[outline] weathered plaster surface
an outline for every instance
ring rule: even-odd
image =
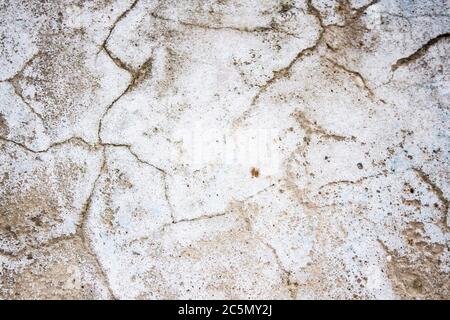
[[[443,0],[344,0],[252,1],[218,0],[154,1],[146,0],[44,1],[0,0],[0,299],[42,298],[47,299],[162,299],[166,298],[363,299],[450,299],[450,172],[449,168],[450,44],[450,2]],[[272,153],[244,162],[230,160],[214,150],[248,136],[251,143],[239,145],[252,153],[263,136]],[[202,149],[193,149],[198,138],[209,139]]]

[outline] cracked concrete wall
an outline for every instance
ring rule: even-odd
[[[450,2],[443,0],[424,1],[408,0],[222,0],[152,1],[148,0],[44,1],[0,0],[0,299],[175,299],[179,298],[348,299],[450,299],[449,145],[450,65]],[[220,149],[233,143],[244,152],[244,162],[228,157]],[[261,143],[269,152],[259,154]]]

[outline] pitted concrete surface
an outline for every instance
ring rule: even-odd
[[[450,158],[449,128],[450,84],[450,2],[443,0],[422,1],[414,0],[216,0],[158,1],[143,0],[47,1],[0,0],[0,299],[450,299]]]

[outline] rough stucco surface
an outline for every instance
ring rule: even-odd
[[[294,299],[450,299],[450,173],[449,169],[450,43],[450,2],[445,0],[336,0],[260,1],[214,0],[158,1],[143,0],[47,1],[0,0],[0,299],[104,299],[251,298]],[[247,161],[231,160],[216,150],[236,140]],[[262,139],[271,152],[245,157],[245,152],[254,152]]]

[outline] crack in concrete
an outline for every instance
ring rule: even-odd
[[[39,52],[37,52],[31,56],[14,75],[8,78],[1,80],[0,81],[1,82],[8,82],[18,78],[21,78],[24,71],[34,60],[36,58],[42,54]]]
[[[444,193],[441,188],[432,181],[426,173],[419,168],[412,168],[412,169],[421,180],[422,181],[427,185],[428,185],[430,189],[436,196],[438,198],[442,205],[442,209],[441,209],[443,216],[442,224],[445,230],[449,232],[450,228],[448,224],[448,216],[449,212],[450,204],[449,200],[446,198]]]
[[[14,252],[9,252],[0,248],[0,254],[16,259],[20,259],[24,254],[30,250],[50,247],[59,243],[60,242],[74,239],[75,237],[79,237],[87,254],[89,254],[95,261],[98,272],[103,279],[103,281],[111,297],[115,299],[116,298],[111,288],[106,274],[100,262],[98,257],[92,247],[91,241],[86,230],[86,226],[88,217],[88,212],[92,202],[93,195],[96,189],[98,181],[100,178],[106,167],[106,157],[103,147],[102,154],[102,165],[94,181],[86,201],[81,210],[79,219],[76,224],[76,228],[74,232],[69,234],[59,236],[52,238],[37,245],[32,245],[28,244],[21,250]],[[68,139],[66,143],[74,140],[78,140],[78,138]],[[88,143],[83,141],[84,145]],[[33,152],[37,154],[42,152]]]
[[[164,178],[164,181],[166,181],[167,172],[160,168],[148,162],[143,160],[134,152],[132,150],[130,145],[112,144],[104,143],[90,144],[81,138],[75,137],[53,144],[44,150],[36,151],[29,148],[23,144],[1,137],[0,140],[12,143],[32,153],[45,153],[58,146],[75,142],[90,148],[102,148],[102,164],[85,204],[80,213],[80,218],[77,224],[77,228],[73,234],[65,235],[54,238],[38,246],[29,246],[29,245],[17,252],[12,253],[2,249],[0,249],[0,254],[13,258],[18,258],[24,254],[29,249],[46,247],[57,243],[61,241],[72,239],[77,236],[80,238],[87,253],[93,257],[96,263],[99,274],[101,275],[110,295],[113,299],[117,299],[111,287],[106,273],[98,257],[93,248],[86,229],[88,214],[92,201],[93,196],[102,173],[106,170],[107,162],[105,152],[105,147],[121,147],[127,149],[132,156],[139,162],[152,167],[162,173]],[[167,193],[167,183],[165,182],[165,193]],[[168,198],[166,198],[170,207],[172,207]],[[173,212],[171,212],[172,220],[173,218]]]
[[[322,185],[318,188],[319,191],[327,187],[334,186],[342,184],[355,185],[357,185],[367,180],[384,176],[388,173],[384,172],[381,172],[381,173],[376,174],[362,177],[358,179],[354,180],[342,180],[332,181]]]
[[[42,246],[35,247],[46,247],[79,235],[88,253],[95,259],[98,271],[102,276],[112,298],[116,298],[108,280],[107,274],[92,246],[93,242],[86,228],[89,212],[98,183],[107,166],[107,157],[105,153],[107,147],[116,148],[125,148],[138,162],[152,167],[162,174],[164,186],[164,196],[170,208],[172,222],[167,224],[161,228],[179,223],[201,221],[225,216],[233,213],[228,211],[191,218],[176,220],[174,216],[174,210],[169,195],[168,172],[143,159],[133,150],[133,144],[104,143],[101,137],[103,121],[110,110],[122,97],[131,92],[148,76],[152,68],[152,56],[136,69],[115,55],[108,47],[108,42],[117,25],[137,4],[139,0],[135,0],[125,11],[116,18],[100,48],[99,52],[104,51],[117,67],[129,73],[131,77],[125,90],[109,104],[99,120],[97,134],[97,142],[93,143],[86,142],[83,138],[73,137],[59,142],[53,143],[45,149],[35,150],[22,143],[4,137],[0,137],[2,141],[14,144],[21,148],[33,153],[45,153],[53,148],[67,144],[76,143],[92,148],[102,148],[103,160],[99,171],[94,181],[88,197],[81,211],[81,215],[74,234],[60,236],[51,239]],[[312,5],[312,0],[307,0],[308,12],[316,17],[321,27],[320,34],[313,45],[300,51],[288,65],[272,72],[272,76],[259,89],[252,99],[249,109],[241,116],[245,120],[254,109],[261,96],[267,92],[271,86],[279,80],[290,77],[292,67],[304,57],[315,51],[321,42],[328,27],[345,27],[333,25],[324,26],[320,12]],[[295,116],[308,137],[314,134],[337,141],[357,141],[354,136],[349,137],[333,134],[310,119],[302,112],[297,112]],[[269,243],[265,242],[259,235],[253,234],[255,238],[271,251],[282,274],[282,281],[288,290],[291,298],[297,298],[299,283],[292,279],[292,273],[284,267],[276,249]],[[155,18],[181,24],[186,26],[214,30],[230,30],[240,32],[271,32],[275,31],[289,34],[284,31],[276,30],[272,27],[257,27],[253,29],[229,27],[217,27],[174,20],[152,14]],[[390,68],[394,71],[424,56],[431,46],[440,41],[450,37],[450,33],[445,33],[430,40],[410,56],[400,59]],[[448,228],[447,216],[449,208],[449,202],[446,198],[443,191],[420,169],[412,168],[420,178],[438,198],[442,204],[441,209],[444,213],[444,226]],[[333,60],[326,58],[335,67],[344,71],[360,82],[370,97],[374,97],[374,93],[360,73],[349,69]],[[15,92],[30,109],[37,116],[43,121],[42,116],[34,111],[33,107],[24,99],[22,90],[17,80],[21,73],[34,57],[32,57],[19,72],[9,79],[3,80],[10,83],[13,87]],[[354,180],[343,180],[333,181],[321,186],[319,190],[325,187],[341,184],[357,184],[367,179],[380,176],[385,173],[381,173]],[[372,5],[380,1],[375,0],[360,8],[352,11],[352,15],[346,21],[355,21]],[[237,202],[244,202],[276,185],[273,184]],[[298,202],[308,208],[315,208],[330,207],[331,205],[318,206],[313,202]],[[16,258],[19,254],[17,252],[13,253],[0,249],[0,254]],[[28,246],[18,252],[23,252],[33,246]],[[252,222],[248,216],[246,221],[250,226]],[[347,5],[351,3],[346,0]]]
[[[253,238],[261,243],[270,250],[274,257],[278,267],[280,269],[282,282],[287,289],[291,298],[295,299],[297,296],[299,284],[298,282],[292,279],[292,272],[287,270],[284,267],[282,262],[275,248],[265,241],[258,235],[253,232],[252,223],[251,219],[247,216],[243,218],[247,226],[247,229],[251,234]],[[229,211],[225,211],[219,213],[204,215],[198,217],[192,218],[181,219],[168,224],[163,225],[159,230],[163,232],[165,231],[165,229],[176,224],[183,223],[188,223],[202,221],[222,217],[233,214],[236,212]],[[241,200],[237,201],[237,203],[245,203],[245,202],[261,193],[277,185],[274,183],[265,188]]]
[[[439,35],[429,40],[413,53],[406,57],[398,59],[391,67],[392,72],[394,72],[399,68],[414,62],[424,56],[432,46],[446,39],[450,39],[450,32],[448,32]]]
[[[312,2],[312,0],[308,0],[306,1],[307,9],[307,13],[313,15],[319,23],[320,26],[323,31],[325,31],[327,27],[323,22],[323,18],[320,12],[314,5]]]
[[[133,91],[142,81],[146,79],[148,75],[152,68],[153,56],[153,52],[151,53],[149,58],[142,64],[136,69],[131,66],[113,54],[108,47],[108,42],[114,30],[119,22],[126,17],[131,10],[136,6],[139,0],[135,0],[122,14],[118,16],[110,28],[107,36],[101,45],[99,50],[97,54],[103,50],[118,68],[124,70],[130,74],[131,78],[127,86],[124,91],[109,104],[106,108],[99,121],[97,133],[97,138],[99,143],[102,144],[101,133],[103,125],[103,121],[105,117],[113,106],[124,96],[128,93]]]
[[[202,215],[198,217],[192,218],[185,218],[177,220],[176,220],[172,223],[169,225],[173,225],[186,222],[193,222],[206,220],[216,218],[225,216],[230,214],[233,212],[229,212],[225,211],[220,213],[206,215]]]
[[[131,76],[131,78],[128,85],[123,92],[110,103],[106,108],[99,121],[97,136],[99,143],[103,143],[102,142],[101,134],[103,126],[103,121],[106,116],[115,104],[124,96],[128,93],[133,91],[142,81],[146,79],[150,71],[152,66],[153,56],[151,55],[137,70],[131,69],[124,69],[129,72]],[[105,48],[106,53],[107,52]]]
[[[276,183],[273,183],[268,186],[264,188],[249,196],[248,196],[241,200],[238,200],[238,202],[245,202],[255,197],[260,194],[265,192],[270,189],[276,186]]]
[[[285,78],[289,78],[292,67],[306,55],[313,52],[318,45],[322,36],[320,34],[319,37],[313,45],[302,50],[295,56],[293,60],[290,61],[288,65],[280,69],[273,71],[272,77],[263,84],[260,88],[252,100],[251,105],[253,105],[257,103],[261,95],[265,93],[268,89],[272,85],[279,80]]]
[[[396,13],[385,11],[381,11],[378,13],[383,14],[389,16],[391,16],[401,18],[408,20],[410,19],[425,18],[446,18],[450,17],[450,14],[440,14],[436,13],[432,14],[423,14],[409,15],[405,15],[400,13]]]
[[[170,211],[171,219],[173,223],[175,221],[174,216],[174,210],[171,202],[169,196],[167,177],[171,175],[168,172],[161,168],[151,163],[140,158],[139,155],[132,150],[132,145],[124,144],[103,143],[100,145],[108,147],[121,147],[127,149],[130,154],[140,163],[147,165],[157,170],[162,174],[164,185],[164,196],[168,204]]]
[[[267,242],[265,241],[259,236],[252,233],[255,238],[266,247],[267,247],[274,257],[278,267],[281,272],[281,279],[283,284],[287,289],[291,298],[296,300],[299,288],[299,284],[296,280],[292,280],[292,272],[287,270],[284,266],[275,248]]]
[[[38,244],[27,244],[22,249],[15,251],[11,251],[3,249],[0,249],[0,255],[4,255],[11,259],[15,259],[17,260],[22,258],[27,253],[32,250],[37,250],[53,246],[58,244],[64,241],[71,240],[78,235],[75,233],[68,234],[57,236],[44,241]]]
[[[350,137],[338,135],[330,132],[320,126],[315,122],[311,121],[303,112],[298,111],[292,114],[300,125],[305,131],[306,136],[310,137],[312,134],[316,134],[324,138],[325,138],[337,141],[356,141],[356,137],[352,136]]]
[[[233,121],[233,127],[236,128],[240,126],[250,115],[254,111],[256,107],[257,103],[262,95],[275,83],[281,79],[289,78],[292,67],[304,57],[314,52],[321,42],[323,38],[326,29],[321,18],[320,13],[314,6],[312,3],[312,0],[307,0],[308,9],[308,13],[316,17],[317,21],[319,22],[320,28],[319,34],[313,45],[303,49],[299,52],[296,55],[289,63],[289,64],[282,68],[272,72],[272,76],[262,85],[253,97],[251,101],[248,109],[242,113],[243,114]]]
[[[332,65],[338,69],[342,70],[353,77],[359,80],[360,84],[356,81],[357,85],[364,89],[368,94],[369,98],[373,100],[375,99],[375,95],[371,88],[368,86],[367,82],[363,76],[358,72],[350,69],[344,65],[340,64],[332,59],[326,58],[326,60],[330,62]],[[377,99],[381,102],[385,104],[386,102],[381,99]]]
[[[119,22],[135,7],[139,0],[135,0],[114,22],[110,28],[107,36],[103,42],[98,53],[103,49],[114,64],[118,67],[126,71],[130,74],[131,78],[128,85],[122,93],[108,105],[105,111],[100,118],[97,133],[97,138],[100,144],[102,144],[101,133],[104,118],[113,106],[117,102],[125,95],[133,90],[147,77],[151,69],[153,58],[152,53],[150,56],[142,65],[135,69],[114,55],[107,47],[111,34]],[[13,76],[0,82],[9,82],[12,86],[16,95],[26,104],[30,111],[40,119],[45,127],[45,122],[41,114],[36,111],[33,106],[29,103],[22,94],[22,90],[18,83],[18,79],[22,77],[22,74],[26,67],[29,66],[36,57],[41,56],[39,51],[28,60],[24,64],[20,70]],[[31,152],[38,153],[47,151],[57,145],[63,144],[69,140],[74,139],[82,140],[81,138],[71,138],[67,140],[50,145],[47,149],[37,151],[30,148],[23,144],[7,138],[0,137],[1,140],[11,142]],[[87,143],[83,140],[84,143]]]
[[[79,237],[87,254],[89,254],[95,261],[98,272],[103,279],[103,281],[111,297],[116,300],[116,298],[111,288],[106,274],[93,248],[86,229],[88,214],[92,201],[93,195],[96,189],[98,181],[106,167],[106,158],[103,147],[102,165],[94,181],[91,189],[84,205],[81,210],[79,220],[76,224],[76,230],[72,233],[55,237],[37,245],[31,245],[27,244],[23,249],[15,252],[9,252],[0,248],[0,253],[14,259],[20,259],[24,254],[30,250],[50,247],[59,243],[60,242],[74,239],[75,237]]]
[[[85,242],[85,231],[88,213],[89,210],[91,205],[93,195],[97,186],[97,184],[102,174],[105,170],[107,165],[106,160],[105,150],[103,147],[102,154],[102,163],[99,171],[94,181],[92,188],[86,201],[81,212],[80,220],[77,225],[77,229],[75,233],[79,235],[81,239]]]
[[[175,223],[175,215],[173,206],[169,196],[169,187],[167,179],[167,174],[165,174],[163,175],[164,187],[164,196],[169,207],[171,219],[172,224],[173,223]]]
[[[368,8],[374,5],[375,5],[381,1],[379,0],[372,0],[372,1],[361,7],[357,9],[356,10],[356,17],[359,18],[365,13]]]
[[[285,186],[285,190],[289,191],[296,198],[296,202],[301,206],[305,208],[308,212],[309,211],[325,208],[335,207],[335,204],[331,204],[319,205],[315,202],[309,200],[305,192],[308,188],[301,188],[297,186],[293,185]]]
[[[99,49],[99,53],[103,50],[118,68],[119,68],[126,71],[127,72],[132,76],[133,72],[133,68],[130,65],[123,61],[112,53],[110,49],[108,49],[107,44],[102,44],[102,46],[100,50]]]
[[[380,239],[378,238],[376,239],[377,241],[380,245],[384,252],[389,256],[395,256],[396,252],[396,250],[390,250],[389,247]]]
[[[295,34],[282,29],[280,25],[273,21],[271,22],[270,26],[246,27],[224,26],[213,26],[205,24],[184,21],[171,19],[160,15],[155,12],[151,12],[150,15],[154,18],[158,20],[174,23],[177,23],[183,26],[190,28],[197,28],[206,30],[221,31],[232,31],[244,33],[266,33],[271,32],[280,33],[299,39],[299,36]]]
[[[337,23],[326,25],[327,28],[332,27],[341,28],[345,28],[352,25],[353,24],[360,19],[362,15],[366,12],[368,8],[380,2],[380,0],[373,0],[365,5],[359,8],[355,9],[352,6],[351,2],[349,0],[339,1],[339,5],[344,7],[340,7],[344,12],[344,24],[339,24]]]
[[[100,261],[98,256],[93,248],[92,241],[89,236],[87,229],[87,221],[89,213],[90,208],[92,203],[93,196],[96,190],[98,182],[101,176],[106,169],[107,165],[106,155],[105,152],[105,148],[103,148],[102,153],[102,162],[101,166],[88,197],[82,210],[75,234],[73,235],[79,236],[86,251],[86,252],[92,256],[96,264],[97,270],[101,276],[110,296],[117,301],[117,298],[114,293],[112,289],[106,272]]]
[[[206,215],[202,215],[194,218],[188,218],[178,219],[180,220],[173,219],[173,222],[166,224],[161,227],[162,230],[169,226],[174,225],[179,223],[190,222],[202,221],[204,220],[211,219],[224,216],[231,214],[233,214],[233,212],[229,211],[225,211],[223,212]],[[237,204],[238,203],[244,203],[249,200],[258,195],[277,185],[273,182],[272,184],[243,199],[239,200],[235,200]]]
[[[175,222],[173,206],[169,198],[167,177],[170,175],[167,171],[151,163],[142,159],[139,155],[132,150],[132,146],[127,144],[104,143],[98,142],[94,144],[90,144],[81,138],[77,137],[73,137],[63,141],[55,143],[51,145],[47,148],[42,150],[34,150],[19,142],[9,139],[0,136],[0,141],[11,143],[31,153],[37,154],[49,152],[52,149],[66,144],[77,143],[86,147],[95,149],[99,148],[103,148],[103,157],[105,157],[104,152],[105,147],[109,147],[124,148],[140,163],[147,165],[155,169],[162,174],[164,183],[164,194],[165,198],[168,203],[170,209],[171,217],[172,221]]]
[[[45,120],[41,114],[35,110],[33,106],[27,101],[23,95],[23,90],[20,85],[19,82],[23,77],[23,73],[26,68],[34,61],[34,59],[41,55],[41,53],[37,51],[31,58],[27,60],[21,68],[11,77],[0,81],[1,82],[8,82],[13,88],[14,92],[28,108],[31,112],[33,114],[41,121],[44,126],[46,126]]]
[[[115,147],[119,147],[126,148],[135,159],[139,162],[150,166],[162,173],[162,174],[167,175],[168,173],[163,169],[155,165],[140,158],[132,149],[132,145],[125,144],[105,143],[99,143],[91,144],[79,137],[72,137],[68,139],[58,142],[51,144],[48,148],[41,150],[35,150],[30,148],[24,144],[15,141],[4,137],[0,136],[0,140],[9,143],[13,144],[31,153],[39,154],[48,152],[54,148],[62,146],[66,144],[77,143],[86,147],[91,148]]]
[[[293,60],[285,67],[278,70],[274,71],[272,77],[262,85],[252,99],[250,105],[248,109],[242,113],[242,115],[233,121],[233,127],[236,128],[240,126],[251,114],[254,111],[261,96],[263,94],[275,83],[279,80],[285,78],[289,78],[291,68],[300,60],[306,55],[312,53],[316,49],[320,42],[316,42],[315,44],[299,52]]]
[[[246,228],[253,238],[265,246],[272,254],[279,269],[281,273],[281,278],[283,286],[285,286],[289,293],[290,299],[296,299],[298,292],[299,287],[299,283],[292,279],[292,272],[286,269],[283,264],[281,259],[277,251],[271,244],[266,241],[258,234],[254,232],[253,227],[253,223],[252,219],[248,215],[244,214],[244,220],[246,224]],[[272,185],[257,193],[247,198],[248,199],[271,187],[276,186],[273,183]],[[246,200],[241,201],[245,202]]]
[[[11,80],[10,83],[11,84],[13,88],[15,93],[28,108],[41,122],[44,126],[46,125],[45,121],[42,115],[34,109],[34,107],[27,101],[23,95],[23,89],[21,88],[16,80]]]
[[[45,149],[37,150],[33,149],[29,147],[25,144],[17,141],[0,136],[0,140],[9,143],[13,144],[31,153],[39,154],[41,153],[45,153],[49,151],[54,148],[62,146],[66,144],[76,143],[87,146],[91,148],[94,148],[98,146],[101,146],[101,144],[90,144],[83,139],[84,138],[76,137],[71,137],[65,140],[53,143],[46,148]]]
[[[124,144],[104,143],[99,144],[99,145],[107,147],[112,147],[123,148],[127,149],[132,156],[139,162],[146,165],[150,166],[155,169],[157,170],[164,175],[168,175],[168,173],[163,169],[149,162],[144,160],[137,154],[132,150],[132,145]]]
[[[131,10],[133,10],[139,1],[140,0],[134,0],[130,6],[118,16],[109,29],[108,35],[107,36],[103,42],[99,51],[100,52],[101,50],[106,48],[106,45],[113,31],[119,22],[126,17]]]
[[[320,11],[312,5],[312,0],[308,0],[307,3],[308,7],[308,11],[316,17],[324,31],[324,34],[331,28],[335,27],[340,28],[345,28],[349,26],[358,21],[368,8],[378,3],[381,0],[374,0],[361,7],[356,10],[352,8],[351,3],[347,0],[346,0],[340,4],[344,6],[345,16],[344,14],[345,21],[344,25],[333,24],[327,25],[324,24],[321,15]],[[368,84],[367,80],[363,76],[360,72],[353,70],[342,64],[341,64],[334,60],[329,58],[324,58],[329,62],[336,68],[342,70],[350,75],[360,81],[356,81],[357,85],[364,89],[367,92],[368,96],[371,100],[378,101],[384,104],[386,104],[385,100],[377,98],[373,91]],[[325,41],[325,44],[327,48],[336,53],[337,49],[333,47]]]

